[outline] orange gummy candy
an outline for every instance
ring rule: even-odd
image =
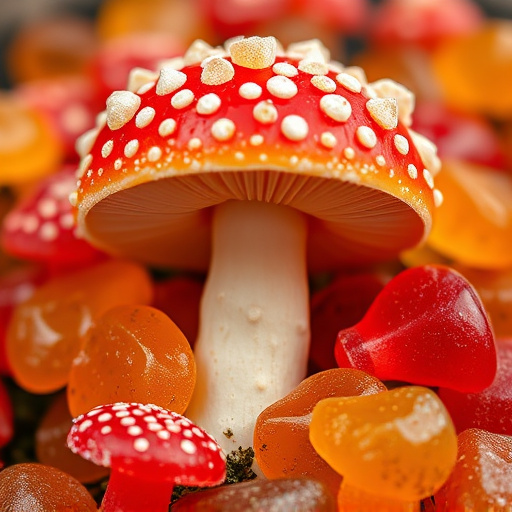
[[[456,465],[448,480],[435,496],[438,512],[510,512],[512,508],[512,438],[478,429],[467,429],[458,435],[458,457]]]
[[[261,470],[267,478],[300,477],[310,477],[322,482],[336,495],[342,478],[316,453],[309,440],[309,423],[312,410],[318,401],[330,397],[340,397],[375,394],[388,389],[378,379],[356,369],[337,368],[317,373],[301,382],[291,393],[265,409],[258,417],[255,428],[254,440],[255,457]]]
[[[0,512],[27,511],[35,512],[48,511],[97,512],[97,507],[95,501],[84,486],[71,476],[54,467],[32,463],[10,465],[0,473]]]
[[[1,166],[0,185],[18,185],[33,181],[54,171],[62,156],[62,147],[56,135],[52,130],[48,121],[35,111],[24,104],[10,93],[0,93],[0,158],[2,162]]]
[[[429,245],[443,255],[470,267],[493,269],[512,267],[512,174],[473,164],[454,161],[444,161],[442,172],[436,178],[436,186],[442,191],[444,198],[443,204],[439,207],[434,225],[428,241]]]
[[[149,306],[124,305],[111,309],[101,317],[84,338],[79,355],[73,362],[70,373],[68,389],[68,405],[73,416],[84,414],[98,405],[120,402],[130,402],[151,403],[180,414],[184,412],[190,401],[195,384],[196,372],[194,357],[188,341],[173,321],[162,312]]]
[[[123,304],[146,304],[152,301],[152,285],[149,275],[143,267],[129,262],[112,260],[89,268],[54,278],[37,289],[31,297],[15,309],[8,331],[6,343],[8,359],[15,379],[20,386],[33,393],[47,393],[55,391],[66,385],[72,361],[79,351],[79,341],[96,319],[113,307]]]
[[[457,451],[457,440],[453,424],[447,411],[434,392],[425,387],[409,386],[373,395],[342,398],[329,398],[320,401],[314,409],[310,426],[310,440],[315,449],[344,479],[338,502],[343,503],[344,487],[358,489],[363,496],[368,493],[375,504],[360,502],[366,512],[382,512],[386,510],[419,510],[419,500],[429,496],[445,482],[455,463]]]
[[[454,39],[439,47],[433,58],[432,66],[435,75],[442,88],[442,93],[447,103],[460,109],[471,112],[479,112],[496,118],[503,119],[509,118],[512,113],[512,90],[509,83],[512,78],[512,46],[510,42],[512,38],[512,21],[508,20],[486,21],[481,29],[468,36]]]

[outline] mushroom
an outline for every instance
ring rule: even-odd
[[[220,447],[210,435],[196,426],[185,417],[152,404],[119,403],[99,406],[73,420],[67,443],[71,450],[96,464],[111,468],[109,483],[101,505],[102,512],[124,511],[122,512],[163,511],[167,512],[174,485],[211,486],[222,483],[225,477],[225,459]]]
[[[399,119],[410,120],[411,95],[392,82],[380,81],[379,87],[365,86],[340,65],[330,63],[328,50],[317,41],[294,43],[281,55],[275,38],[252,37],[228,42],[226,50],[197,42],[186,52],[181,70],[164,66],[157,80],[151,80],[136,92],[117,91],[107,101],[106,124],[89,136],[79,173],[78,190],[70,199],[77,206],[77,226],[90,242],[108,251],[141,259],[150,264],[202,270],[208,265],[211,238],[211,263],[201,305],[200,330],[196,345],[197,387],[187,414],[216,437],[226,451],[251,446],[255,419],[263,409],[289,393],[305,377],[309,340],[307,262],[314,271],[390,258],[424,240],[430,229],[434,207],[443,197],[433,186],[438,164],[433,145],[409,130]]]

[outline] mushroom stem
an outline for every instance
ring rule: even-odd
[[[263,409],[289,393],[305,377],[309,345],[309,316],[306,259],[306,221],[302,214],[289,207],[254,201],[229,201],[216,207],[213,223],[212,257],[207,281],[202,299],[200,328],[195,350],[197,369],[197,384],[187,415],[212,435],[227,453],[240,447],[247,448],[253,445],[253,431],[257,417]]]
[[[174,482],[170,481],[163,481],[158,478],[149,478],[142,481],[139,475],[133,475],[112,469],[106,491],[100,507],[100,512],[138,512],[143,511],[166,512],[168,511],[174,486]]]

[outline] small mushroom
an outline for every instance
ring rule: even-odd
[[[111,468],[111,476],[101,507],[102,512],[124,511],[131,512],[150,511],[155,512],[168,510],[174,485],[201,486],[211,486],[221,484],[225,477],[225,459],[220,447],[210,435],[183,416],[151,404],[119,403],[99,406],[75,419],[68,436],[68,446],[72,451],[97,464]]]
[[[107,101],[106,120],[82,161],[77,193],[73,195],[79,229],[88,240],[104,249],[155,264],[192,269],[210,269],[202,299],[200,330],[195,350],[198,382],[187,414],[216,437],[227,451],[251,445],[255,420],[264,408],[286,395],[305,377],[309,342],[309,310],[307,268],[322,270],[390,258],[423,240],[429,232],[435,207],[442,195],[432,187],[437,165],[434,147],[410,133],[400,119],[410,116],[410,103],[390,96],[401,90],[388,82],[371,89],[329,61],[328,50],[317,41],[294,43],[283,56],[274,37],[232,40],[225,50],[197,42],[186,52],[182,69],[163,67],[155,84],[148,83],[137,92],[117,91]]]

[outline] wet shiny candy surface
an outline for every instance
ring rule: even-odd
[[[98,319],[95,326],[85,336],[79,353],[72,363],[68,386],[68,400],[71,414],[75,417],[88,411],[98,405],[117,402],[135,402],[152,403],[181,414],[185,411],[191,398],[196,379],[196,368],[193,354],[187,339],[172,320],[162,312],[152,307],[140,305],[125,305],[111,309]]]
[[[468,429],[458,435],[458,455],[456,465],[447,482],[435,496],[438,512],[465,512],[482,511],[507,512],[511,511],[512,495],[512,441],[510,437],[494,434],[478,429]]]
[[[340,331],[336,343],[335,354],[339,367],[355,367],[374,375],[382,380],[397,380],[429,386],[441,386],[466,392],[481,391],[491,384],[496,372],[496,352],[493,332],[482,302],[469,282],[458,273],[447,267],[428,265],[403,271],[390,281],[377,297],[363,319],[353,327]]]
[[[457,439],[453,425],[445,408],[433,392],[426,388],[413,386],[400,388],[368,396],[328,398],[320,401],[313,411],[310,428],[310,440],[316,450],[344,479],[344,483],[369,493],[391,499],[413,502],[429,496],[444,483],[455,463],[457,450]]]
[[[149,303],[152,298],[152,285],[147,271],[139,265],[119,260],[113,260],[52,279],[37,289],[29,299],[16,307],[7,333],[7,355],[15,379],[20,386],[33,393],[46,393],[58,390],[67,383],[72,360],[78,354],[80,339],[100,315],[116,305],[133,303],[140,304]]]
[[[337,368],[317,373],[306,379],[289,394],[264,410],[258,417],[255,428],[254,443],[255,456],[259,466],[265,476],[270,479],[288,477],[309,477],[322,481],[335,495],[341,482],[340,476],[316,453],[309,440],[309,425],[313,408],[322,399],[332,397],[367,395],[386,391],[386,387],[377,379],[358,370]]]

